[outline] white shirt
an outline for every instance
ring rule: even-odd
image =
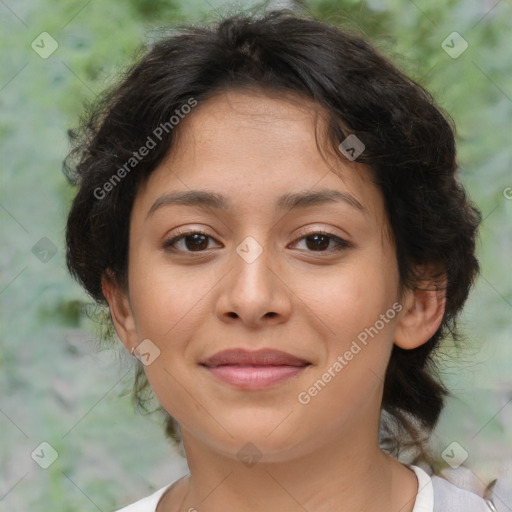
[[[415,473],[418,479],[418,491],[414,507],[412,512],[488,512],[492,510],[481,497],[474,493],[457,487],[444,478],[437,476],[430,477],[425,471],[418,467],[413,465],[408,465]],[[155,512],[160,498],[172,484],[157,491],[151,495],[128,506],[116,512]]]

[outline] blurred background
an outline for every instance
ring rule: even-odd
[[[111,511],[142,497],[187,473],[186,462],[165,439],[157,416],[144,417],[134,411],[129,394],[133,376],[133,361],[118,347],[111,349],[100,344],[97,326],[83,313],[90,301],[80,287],[70,279],[65,267],[64,226],[73,193],[60,168],[69,149],[66,131],[76,126],[83,105],[115,80],[119,71],[132,62],[143,45],[157,39],[169,24],[217,19],[222,14],[256,5],[251,1],[228,3],[218,0],[0,0],[0,214],[1,236],[0,279],[0,511]],[[511,250],[512,181],[511,168],[511,4],[505,0],[424,0],[305,0],[302,5],[318,18],[341,25],[364,36],[434,94],[436,100],[456,121],[462,181],[484,216],[478,250],[482,271],[460,323],[465,338],[458,349],[448,341],[439,352],[439,369],[452,393],[431,444],[440,469],[464,465],[471,469],[471,479],[484,485],[497,477],[494,501],[499,512],[512,510],[512,362],[511,323],[512,287],[510,258]],[[268,8],[290,5],[285,1],[268,2]]]

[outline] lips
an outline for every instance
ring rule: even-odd
[[[200,364],[217,380],[237,388],[245,390],[260,390],[274,386],[303,372],[311,363],[305,360],[285,352],[269,349],[263,349],[256,351],[249,351],[241,349],[232,349],[219,352]]]
[[[231,366],[290,366],[297,367],[309,365],[309,362],[285,352],[271,349],[261,349],[257,351],[249,351],[242,349],[231,349],[219,352],[207,359],[202,364],[208,367],[214,367],[230,365]]]

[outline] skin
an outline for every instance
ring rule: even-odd
[[[440,325],[444,309],[443,297],[436,291],[401,290],[395,251],[382,195],[363,166],[340,155],[328,163],[319,152],[315,140],[315,107],[307,99],[262,92],[228,91],[200,104],[180,123],[179,141],[137,194],[130,221],[128,291],[106,276],[102,282],[118,335],[129,351],[148,338],[161,352],[145,370],[155,394],[167,411],[180,423],[190,473],[170,489],[158,504],[158,511],[266,511],[270,510],[322,512],[326,511],[411,512],[418,489],[415,473],[379,449],[378,433],[384,376],[393,343],[410,350],[427,341]],[[307,360],[312,364],[294,377],[265,390],[241,390],[216,380],[199,363],[219,350],[238,347],[249,349],[277,348]],[[306,405],[296,399],[327,371],[363,330],[372,325],[397,301],[403,309]],[[283,193],[329,189],[352,195],[363,207],[364,211],[343,201],[320,204],[288,212],[276,212],[275,203]],[[155,201],[167,193],[192,189],[206,190],[224,194],[233,204],[231,212],[176,204],[163,206],[148,214]],[[199,228],[209,234],[198,253],[191,238],[174,243],[175,252],[163,246],[176,235]],[[249,264],[235,250],[250,235],[262,247],[262,253]],[[254,466],[247,467],[236,454],[249,441],[263,456]],[[310,236],[322,230],[351,244],[336,251],[334,238],[322,239],[321,250],[316,250]],[[322,148],[323,120],[318,123]]]

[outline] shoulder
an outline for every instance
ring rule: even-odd
[[[496,509],[480,496],[477,489],[473,492],[469,490],[459,487],[447,479],[437,475],[429,476],[423,469],[411,465],[410,467],[416,474],[418,478],[419,489],[417,498],[413,512],[486,512],[495,511]]]
[[[475,493],[458,487],[447,480],[439,476],[431,476],[432,484],[434,492],[434,512],[452,511],[477,512],[488,512],[493,510],[484,499]]]
[[[123,508],[116,511],[117,512],[155,512],[159,501],[162,496],[169,486],[165,486],[149,496],[142,499]]]

